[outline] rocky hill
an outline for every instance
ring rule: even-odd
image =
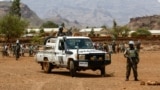
[[[60,25],[63,23],[64,23],[66,28],[74,27],[78,28],[82,28],[83,27],[82,24],[81,25],[78,21],[74,20],[76,21],[69,21],[68,19],[64,18],[59,15],[56,15],[58,16],[42,19],[45,21],[43,22],[48,21],[52,21],[57,24]]]
[[[69,27],[72,26],[79,27],[83,27],[95,25],[108,25],[110,22],[112,25],[113,19],[118,20],[118,25],[124,21],[128,20],[128,25],[132,30],[136,30],[137,28],[146,27],[150,29],[160,29],[160,17],[159,15],[155,15],[155,13],[158,13],[160,6],[157,2],[157,1],[144,0],[140,1],[145,3],[138,3],[137,5],[137,1],[133,0],[134,1],[124,0],[126,2],[121,2],[121,0],[112,0],[114,1],[108,0],[104,0],[98,1],[100,0],[95,0],[97,3],[91,1],[81,0],[74,2],[74,0],[62,0],[52,1],[50,0],[50,4],[48,0],[39,0],[39,2],[33,3],[34,0],[23,0],[21,6],[22,17],[26,19],[30,22],[30,27],[39,27],[43,22],[48,20],[54,22],[58,24],[65,23],[65,26]],[[9,7],[11,6],[11,2],[4,1],[0,1],[0,17],[2,17],[7,13],[9,12]],[[148,7],[148,3],[150,3],[150,7]],[[87,5],[86,1],[87,2],[89,3]],[[127,19],[130,18],[130,21]],[[132,4],[129,3],[133,2],[132,3]],[[38,17],[41,16],[41,18]],[[39,16],[36,15],[38,14]],[[143,17],[138,17],[141,16]],[[131,18],[134,17],[136,18]]]
[[[131,18],[129,23],[128,24],[129,27],[133,30],[135,30],[139,28],[147,28],[151,30],[155,29],[160,30],[160,15],[154,15],[152,16],[147,16],[139,17]]]
[[[44,21],[40,19],[35,13],[36,12],[34,12],[26,5],[21,3],[21,7],[20,5],[21,9],[22,18],[23,18],[29,21],[30,23],[30,27],[39,27],[43,22]],[[1,18],[9,12],[9,9],[12,3],[10,2],[4,1],[2,2],[1,0],[0,5],[0,16]]]
[[[160,5],[160,4],[159,0],[39,0],[35,3],[34,4],[35,0],[21,0],[22,2],[26,4],[40,16],[40,18],[45,18],[54,17],[49,20],[52,20],[58,16],[60,16],[72,22],[77,21],[82,25],[87,26],[100,26],[104,25],[111,26],[113,25],[113,20],[117,20],[116,21],[118,25],[123,25],[127,24],[132,17],[139,17],[149,15],[147,16],[153,15],[160,14],[160,9],[159,11]]]

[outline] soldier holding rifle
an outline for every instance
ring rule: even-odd
[[[137,76],[138,77],[137,69],[137,65],[139,62],[139,55],[137,50],[134,46],[134,41],[129,41],[129,48],[126,49],[124,53],[124,55],[127,59],[127,62],[126,71],[127,69],[126,74],[126,81],[130,80],[129,79],[130,73],[132,68],[133,71],[134,77],[135,82],[136,81],[138,81],[138,80]]]

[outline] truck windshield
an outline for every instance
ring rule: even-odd
[[[75,39],[66,39],[66,43],[67,49],[78,49],[76,48],[81,49],[94,49],[94,48],[92,41],[89,39],[84,38],[86,39],[84,39],[80,38],[82,39],[77,38],[73,38]]]

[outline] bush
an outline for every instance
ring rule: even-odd
[[[139,28],[141,29],[137,29],[135,33],[134,31],[131,35],[133,37],[146,37],[151,36],[151,34],[148,30],[144,28]]]

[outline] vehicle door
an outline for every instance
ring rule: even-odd
[[[65,48],[64,41],[63,40],[59,40],[57,47],[55,50],[56,58],[56,63],[60,65],[67,65],[66,56],[65,52]]]

